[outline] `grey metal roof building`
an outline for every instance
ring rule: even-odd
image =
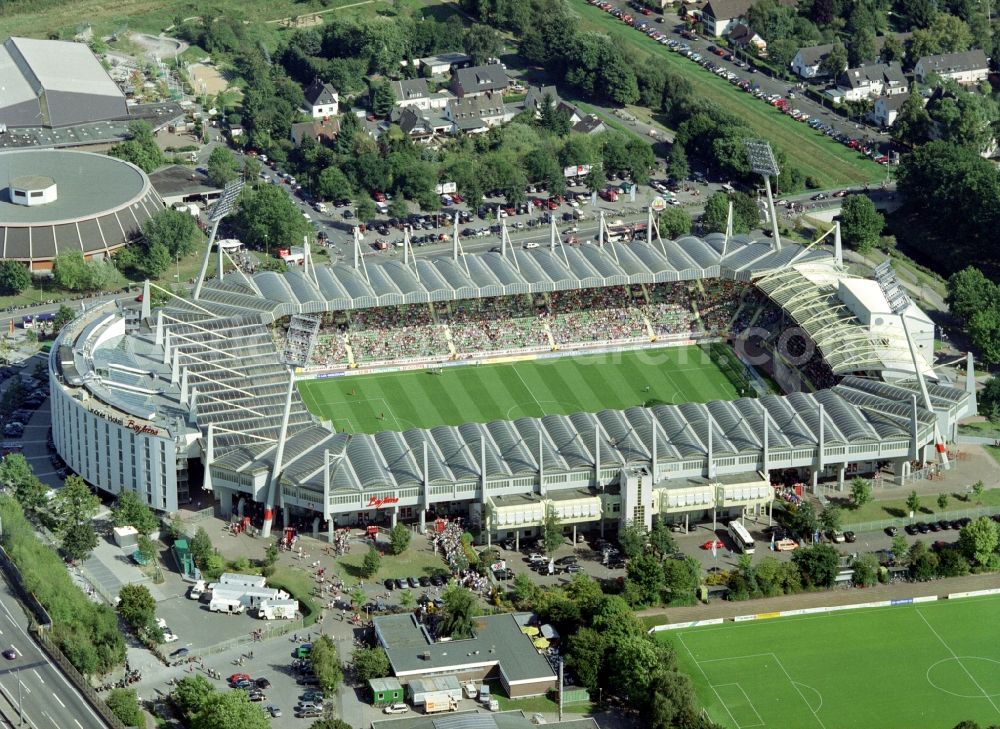
[[[716,278],[753,281],[816,337],[820,350],[835,369],[879,371],[878,347],[823,289],[809,290],[796,268],[825,267],[844,277],[828,252],[789,246],[775,252],[769,244],[711,234],[660,243],[637,242],[490,253],[358,266],[340,265],[247,275],[237,272],[206,283],[198,300],[173,299],[126,333],[122,313],[107,309],[90,312],[65,329],[50,363],[67,392],[84,386],[92,398],[182,440],[209,465],[206,486],[221,494],[242,493],[262,502],[275,470],[279,506],[309,511],[324,519],[363,512],[379,500],[425,509],[437,502],[497,503],[520,495],[533,502],[562,492],[570,510],[590,490],[614,486],[627,469],[644,468],[665,491],[691,482],[792,467],[821,469],[850,463],[918,459],[923,448],[934,441],[934,426],[951,435],[958,419],[975,411],[974,397],[956,388],[930,384],[933,412],[923,407],[915,381],[887,383],[871,377],[847,376],[836,387],[818,392],[551,416],[365,434],[337,433],[308,413],[276,348],[269,324],[294,314],[581,288]],[[824,323],[820,331],[808,329],[810,316]],[[286,407],[288,427],[283,440],[281,424]],[[850,356],[842,356],[838,343],[849,345]]]
[[[128,114],[124,95],[85,44],[63,41],[9,37],[0,48],[0,75],[5,90],[0,94],[0,123],[12,127],[59,127],[124,117]]]
[[[58,200],[44,205],[25,206],[13,203],[6,189],[0,192],[0,254],[3,258],[26,262],[35,270],[46,270],[59,252],[80,251],[86,256],[109,253],[126,244],[155,212],[163,208],[163,203],[142,170],[128,162],[104,155],[55,149],[0,151],[0,178],[7,180],[30,175],[51,177],[58,186]]]

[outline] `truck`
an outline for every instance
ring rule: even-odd
[[[447,696],[428,696],[424,705],[424,714],[432,714],[457,711],[458,703],[453,697]]]
[[[258,617],[265,620],[282,619],[294,619],[298,611],[299,607],[298,600],[265,600],[260,603],[257,609]]]
[[[222,573],[217,584],[228,586],[239,586],[263,588],[266,584],[266,577],[258,575],[247,575],[236,573]]]
[[[239,599],[235,599],[231,597],[220,595],[214,595],[209,605],[209,610],[213,612],[218,612],[230,614],[242,614],[244,610],[244,605]]]
[[[319,201],[314,204],[314,208],[318,213],[322,214],[326,214],[328,211],[328,207],[326,203],[321,201]]]

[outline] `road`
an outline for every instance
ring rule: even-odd
[[[17,601],[4,584],[0,592],[0,604],[3,614],[0,618],[0,646],[5,650],[12,647],[17,655],[12,661],[0,657],[0,690],[13,707],[17,707],[20,687],[20,699],[24,717],[28,725],[40,729],[107,729],[107,725],[96,715],[89,705],[27,633],[28,619]]]

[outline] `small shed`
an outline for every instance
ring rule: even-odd
[[[444,676],[433,676],[410,680],[408,684],[411,696],[411,700],[414,705],[424,704],[429,696],[434,697],[445,697],[460,701],[463,697],[462,689],[457,676],[451,675]]]
[[[192,556],[186,539],[177,539],[174,543],[172,549],[179,569],[183,578],[188,580],[197,579],[199,575]]]
[[[133,526],[125,526],[123,527],[113,527],[113,534],[114,540],[121,549],[133,548],[137,546],[138,532]]]
[[[403,688],[396,677],[388,677],[386,678],[377,678],[369,680],[369,686],[372,693],[374,706],[385,706],[394,703],[403,702],[404,698],[404,693]]]

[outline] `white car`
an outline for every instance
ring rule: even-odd
[[[393,703],[383,709],[384,714],[401,714],[409,712],[409,707],[404,703]]]
[[[164,618],[160,617],[161,618],[156,618],[156,625],[160,628],[166,630],[167,628],[167,624]]]
[[[535,249],[539,247],[539,244],[536,242],[530,241],[523,243],[523,248],[526,249]]]
[[[163,628],[163,637],[164,643],[172,643],[178,641],[178,636],[170,631],[169,628]]]

